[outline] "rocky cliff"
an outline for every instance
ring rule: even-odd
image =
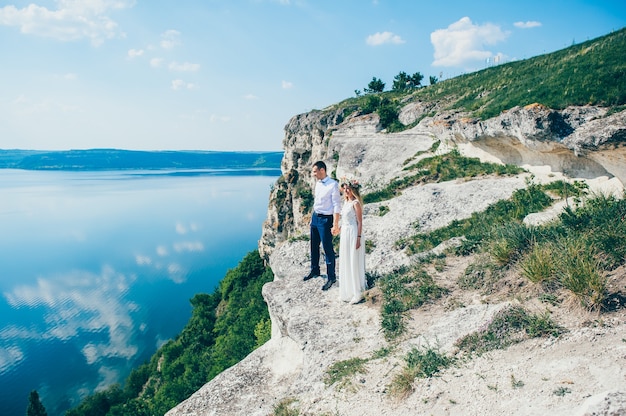
[[[413,234],[416,226],[422,231],[434,230],[476,212],[526,186],[529,175],[538,183],[560,179],[586,181],[593,191],[623,195],[626,178],[626,111],[611,113],[599,107],[574,107],[559,111],[536,105],[514,108],[484,122],[459,112],[433,111],[434,104],[410,103],[401,110],[400,119],[406,126],[420,120],[413,128],[392,135],[381,130],[377,115],[344,114],[340,109],[331,108],[295,116],[285,128],[282,174],[271,191],[268,213],[258,248],[273,269],[276,279],[262,289],[272,317],[272,339],[237,365],[225,371],[166,415],[272,415],[280,405],[289,405],[303,415],[539,415],[626,415],[626,314],[622,308],[600,317],[570,307],[550,308],[551,316],[569,331],[558,338],[531,340],[460,363],[434,378],[415,381],[413,394],[394,400],[387,392],[392,379],[400,371],[402,357],[415,346],[432,345],[447,353],[453,350],[455,340],[484,326],[495,313],[514,302],[532,310],[543,311],[547,306],[517,290],[522,285],[512,272],[501,289],[489,294],[457,288],[456,280],[471,260],[467,257],[450,258],[441,270],[431,270],[438,284],[450,290],[445,299],[412,311],[405,337],[390,344],[381,333],[379,296],[374,287],[363,304],[349,306],[339,301],[337,288],[321,292],[322,279],[301,280],[308,270],[308,228],[311,197],[311,163],[324,159],[333,175],[359,178],[366,192],[381,189],[391,181],[407,174],[402,168],[429,153],[436,141],[441,143],[435,152],[444,153],[455,147],[463,154],[486,161],[523,166],[527,172],[514,176],[496,176],[412,186],[393,199],[364,206],[364,235],[370,245],[366,262],[367,271],[382,274],[417,260],[394,243]],[[341,385],[325,383],[326,372],[335,362],[367,357],[365,369]],[[620,267],[609,279],[615,290],[626,292],[626,272]],[[559,212],[559,206],[535,216],[535,221],[544,221]],[[383,204],[387,214],[378,215]]]

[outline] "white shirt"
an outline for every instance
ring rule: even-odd
[[[315,190],[315,195],[313,209],[317,214],[329,215],[336,214],[341,212],[341,201],[338,182],[328,176],[327,175],[324,179],[316,181]]]

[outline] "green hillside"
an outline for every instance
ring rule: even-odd
[[[549,54],[490,68],[439,83],[419,91],[414,98],[422,101],[441,100],[449,101],[449,108],[455,108],[474,112],[483,119],[489,118],[515,106],[522,106],[534,103],[539,103],[553,109],[562,109],[569,106],[595,105],[608,107],[626,104],[626,28],[614,33]]]

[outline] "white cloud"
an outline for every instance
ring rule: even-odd
[[[366,39],[366,44],[372,46],[377,46],[385,44],[402,44],[406,42],[399,36],[391,32],[385,31],[387,32],[378,32],[372,35],[369,35]]]
[[[150,65],[153,67],[160,67],[163,62],[163,59],[161,58],[152,58],[150,61]]]
[[[192,232],[198,231],[200,226],[196,223],[191,223],[188,225],[183,224],[179,222],[177,222],[175,226],[176,233],[180,235],[184,235],[191,231]],[[200,111],[201,114],[204,111]]]
[[[161,35],[162,39],[160,43],[162,48],[167,49],[171,49],[179,45],[180,45],[180,32],[173,30],[168,30]]]
[[[25,7],[19,9],[12,5],[5,6],[0,9],[0,25],[18,27],[22,33],[56,39],[62,41],[73,41],[83,39],[90,39],[91,43],[96,46],[101,44],[107,39],[124,37],[124,33],[119,29],[117,24],[107,14],[112,11],[133,7],[136,0],[95,0],[89,1],[57,0],[57,9],[52,10],[32,3]]]
[[[220,122],[229,122],[231,119],[231,117],[222,115],[212,114],[209,116],[209,120],[211,123]]]
[[[182,266],[176,263],[172,263],[168,265],[167,270],[169,274],[169,278],[175,283],[179,283],[177,284],[184,283],[186,280],[186,275],[185,271],[182,267]]]
[[[144,54],[144,50],[142,49],[136,50],[138,49],[130,49],[127,54],[129,58],[133,59],[134,58],[142,56]]]
[[[288,81],[283,80],[281,84],[283,89],[289,89],[293,88],[293,83]]]
[[[4,373],[10,369],[18,365],[24,358],[24,353],[19,347],[15,346],[11,346],[6,348],[0,348],[0,374]]]
[[[518,21],[520,22],[515,22],[514,25],[515,27],[524,29],[529,28],[539,27],[542,26],[541,22],[535,21],[528,21],[524,22]]]
[[[169,69],[173,71],[186,72],[194,72],[199,70],[200,66],[199,64],[194,64],[186,62],[184,63],[173,62],[169,64]]]
[[[151,258],[148,256],[137,255],[135,256],[136,264],[141,266],[146,265],[150,265],[152,262]]]
[[[118,273],[110,267],[104,267],[100,274],[78,271],[68,273],[60,277],[49,278],[40,278],[35,285],[26,285],[15,288],[10,292],[4,294],[8,304],[13,307],[27,308],[46,307],[48,311],[45,316],[45,327],[38,328],[37,335],[42,339],[68,340],[86,332],[107,334],[109,337],[84,346],[83,353],[88,362],[94,363],[103,357],[118,357],[128,359],[137,354],[137,347],[131,343],[134,324],[130,314],[138,309],[134,302],[128,302],[123,298],[134,278]],[[19,345],[19,341],[25,337],[32,337],[26,329],[21,332],[13,330],[9,341]],[[10,350],[0,354],[0,362],[6,357],[20,358],[20,351]]]
[[[247,100],[255,100],[259,99],[259,97],[255,95],[250,93],[250,94],[245,95],[243,98]]]
[[[166,256],[169,254],[167,248],[164,246],[158,246],[156,250],[156,251],[158,255],[164,257],[162,256]]]
[[[180,242],[174,243],[174,250],[179,253],[184,251],[189,252],[200,252],[204,251],[204,246],[202,242],[198,241],[189,241],[185,242]]]
[[[176,90],[186,89],[191,90],[196,88],[196,85],[192,83],[188,83],[183,80],[179,79],[175,79],[177,80],[172,80],[171,85],[171,89]]]
[[[485,45],[494,45],[499,42],[503,41],[508,37],[509,33],[501,30],[499,26],[492,24],[477,25],[472,23],[468,17],[463,17],[458,21],[450,25],[445,29],[439,29],[431,33],[431,42],[434,47],[434,59],[433,66],[461,66],[479,61],[483,61],[495,55],[490,51],[485,49]]]
[[[64,79],[70,81],[76,80],[78,78],[77,74],[73,73],[67,73],[63,75],[63,77]]]

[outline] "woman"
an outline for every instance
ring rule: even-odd
[[[360,186],[358,182],[354,181],[343,181],[342,188],[344,195],[344,203],[342,208],[340,225],[339,270],[339,277],[340,299],[351,304],[355,304],[363,301],[363,293],[367,288],[365,276],[365,258],[364,241],[362,237],[362,208],[363,204],[359,190]]]

